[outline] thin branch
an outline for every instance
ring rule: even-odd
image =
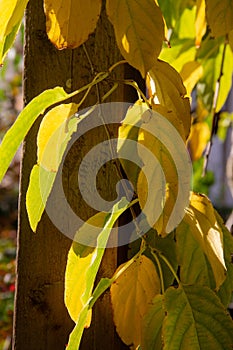
[[[223,75],[223,70],[226,53],[226,48],[228,43],[226,39],[224,44],[220,69],[220,73],[218,78],[216,82],[215,91],[214,95],[213,100],[212,110],[213,116],[210,139],[207,145],[206,151],[204,156],[204,160],[202,176],[205,176],[207,171],[208,164],[209,158],[211,151],[213,142],[213,138],[215,134],[216,136],[219,116],[219,112],[216,112],[216,108],[219,96],[220,87],[221,79]]]

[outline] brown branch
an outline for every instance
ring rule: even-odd
[[[222,78],[223,74],[223,70],[226,52],[226,48],[228,43],[227,39],[224,44],[220,69],[220,73],[218,78],[216,82],[212,108],[213,117],[212,121],[211,134],[210,139],[207,145],[204,157],[204,162],[203,167],[202,176],[205,176],[207,171],[209,158],[211,151],[213,143],[213,139],[214,135],[216,135],[218,127],[219,114],[221,113],[217,112],[216,113],[216,108],[219,95],[221,78]]]

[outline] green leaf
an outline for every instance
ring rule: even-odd
[[[162,327],[165,315],[165,312],[163,307],[164,301],[164,295],[157,294],[153,300],[143,320],[142,331],[142,335],[141,348],[144,350],[163,350],[162,335]]]
[[[92,308],[99,297],[110,287],[113,282],[112,279],[106,278],[102,278],[99,282],[94,291],[92,295],[91,299],[89,303],[89,308]]]
[[[39,115],[43,113],[47,108],[53,104],[66,100],[70,96],[60,87],[55,87],[57,88],[47,90],[43,92],[32,100],[22,111],[13,125],[8,131],[4,137],[0,146],[0,182],[5,174],[18,148],[26,135]]]
[[[0,20],[0,65],[3,61],[7,52],[12,45],[21,23],[23,18],[24,13],[28,0],[10,0],[6,2],[2,1],[0,3],[0,11],[1,15]]]
[[[138,69],[143,77],[145,77],[146,73],[153,65],[161,50],[163,39],[164,41],[164,24],[161,11],[154,0],[128,1],[130,0],[107,0],[106,5],[107,14],[114,27],[117,43],[123,57],[127,60],[129,64]]]
[[[154,265],[150,259],[143,255],[141,255],[122,273],[112,285],[110,290],[111,292],[111,298],[113,310],[114,320],[117,332],[125,344],[129,345],[132,344],[136,347],[141,343],[141,329],[143,322],[143,318],[146,313],[151,302],[155,295],[160,293],[160,281]],[[116,273],[124,267],[126,263],[119,266]]]
[[[34,165],[30,175],[30,179],[28,188],[26,196],[26,207],[30,225],[33,231],[35,232],[39,221],[40,221],[42,215],[46,204],[47,199],[50,193],[55,179],[56,173],[48,171],[42,167],[38,165]]]
[[[102,2],[101,0],[97,0],[93,1],[89,0],[72,0],[68,1],[64,0],[59,1],[55,0],[44,0],[44,9],[46,16],[46,30],[50,40],[58,49],[75,48],[79,46],[85,42],[90,34],[94,31],[100,14]]]
[[[181,286],[177,289],[170,287],[165,293],[165,308],[166,314],[163,326],[163,332],[164,350],[190,349],[195,350],[227,350],[232,348],[233,340],[233,324],[229,314],[226,311],[219,299],[213,291],[207,287],[203,286]]]
[[[112,228],[119,217],[129,206],[129,202],[124,198],[114,206],[111,213],[104,213],[100,212],[90,219],[80,228],[75,237],[76,242],[73,243],[68,256],[65,278],[65,303],[71,317],[77,324],[70,335],[69,342],[67,350],[77,350],[79,346],[84,328],[89,323],[88,321],[89,305],[95,280],[100,264],[102,260],[106,245]],[[82,245],[78,243],[78,239],[79,235],[89,236],[90,225],[94,225],[99,233],[95,248]],[[93,246],[93,236],[90,237],[90,244]]]

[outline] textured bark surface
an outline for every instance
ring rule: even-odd
[[[45,213],[42,218],[36,234],[31,231],[26,212],[25,199],[31,170],[36,161],[36,135],[39,124],[39,120],[33,127],[27,136],[24,145],[21,179],[17,267],[17,278],[13,350],[63,350],[68,340],[68,336],[74,326],[64,306],[64,274],[68,250],[72,241],[59,232]],[[43,9],[42,0],[31,0],[26,11],[26,29],[24,95],[26,104],[34,97],[46,89],[57,86],[63,86],[69,92],[93,80],[93,74],[83,46],[75,50],[57,51],[48,40],[45,31],[45,20]],[[117,336],[113,324],[109,295],[107,292],[94,307],[92,326],[84,334],[81,348],[86,350],[121,349],[125,348]],[[103,12],[98,24],[96,32],[91,36],[86,44],[86,48],[91,58],[94,70],[98,72],[106,69],[121,58],[115,43],[112,28]],[[103,136],[104,131],[102,129],[98,134],[94,132],[77,145],[70,153],[64,167],[65,187],[69,201],[74,204],[75,208],[84,218],[92,213],[91,209],[83,208],[76,196],[71,189],[73,185],[74,162],[82,156],[90,147],[91,142],[97,143]],[[98,277],[110,277],[116,269],[117,261],[117,249],[107,249]],[[104,178],[104,184],[101,189],[106,198],[111,197],[117,180],[114,169],[111,169],[110,174],[106,171]],[[124,101],[126,92],[121,88],[110,98],[115,101]],[[96,92],[94,88],[86,101],[86,107],[96,102]],[[117,70],[118,79],[122,79],[125,75],[124,66],[120,66]],[[100,85],[101,91],[107,91],[110,86]]]

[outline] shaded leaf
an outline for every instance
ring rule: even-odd
[[[233,323],[220,301],[214,292],[207,287],[201,286],[184,286],[177,289],[170,287],[165,293],[165,305],[166,315],[163,326],[163,330],[164,350],[190,349],[197,350],[207,350],[211,349],[218,350],[232,349],[233,339]]]
[[[206,10],[207,22],[210,27],[213,36],[217,37],[222,36],[230,32],[233,28],[233,10],[232,1],[230,0],[206,0]]]
[[[154,296],[160,292],[160,281],[153,263],[146,256],[142,255],[136,259],[128,268],[112,285],[110,290],[114,316],[114,321],[117,331],[124,343],[128,345],[133,344],[135,349],[140,344],[141,340],[142,321]],[[123,264],[118,269],[122,268]]]
[[[11,0],[7,2],[7,4],[3,1],[0,2],[0,11],[1,15],[0,20],[0,65],[3,61],[7,52],[12,45],[14,41],[16,35],[21,24],[26,6],[29,0]]]
[[[43,113],[47,108],[53,104],[60,102],[68,98],[69,96],[61,87],[55,87],[57,88],[47,90],[43,92],[32,100],[23,110],[19,115],[17,119],[13,125],[8,131],[4,137],[0,146],[0,157],[1,161],[0,166],[0,181],[1,181],[15,154],[18,148],[26,135],[39,115]]]
[[[205,0],[197,0],[197,6],[195,23],[196,39],[195,44],[198,48],[200,46],[202,38],[204,35],[206,31],[207,23],[206,25],[205,7]]]
[[[40,125],[37,137],[37,156],[38,164],[42,166],[47,170],[56,172],[60,164],[66,146],[72,134],[72,133],[76,131],[79,120],[78,118],[72,118],[72,122],[70,117],[74,115],[77,110],[78,105],[74,103],[68,104],[62,104],[55,107],[48,112],[44,117]]]
[[[117,43],[123,57],[127,60],[129,64],[138,69],[144,78],[148,70],[153,66],[153,65],[161,50],[163,39],[164,41],[164,24],[161,11],[154,0],[146,0],[129,2],[129,0],[107,0],[106,5],[107,14],[114,27]]]
[[[162,327],[165,315],[165,311],[163,307],[164,299],[163,295],[158,294],[154,298],[143,320],[141,348],[144,350],[163,350],[162,337]]]
[[[58,49],[75,48],[79,46],[85,42],[90,34],[94,32],[100,13],[102,0],[68,0],[70,1],[62,0],[44,0],[44,9],[46,16],[46,30],[50,40]]]
[[[157,63],[150,69],[149,73],[155,84],[156,90],[156,94],[160,103],[165,106],[174,113],[180,118],[183,124],[185,132],[186,137],[188,136],[191,122],[190,109],[189,99],[185,97],[186,91],[181,78],[177,71],[167,63],[159,60],[157,60]]]
[[[232,29],[229,33],[229,43],[232,51],[233,53],[233,31]]]
[[[191,131],[188,140],[188,146],[190,153],[190,154],[192,161],[199,160],[197,159],[201,158],[206,147],[208,141],[210,137],[210,130],[208,124],[204,122],[196,122],[198,123],[194,123],[191,127]]]
[[[65,303],[71,317],[75,321],[76,325],[70,335],[69,342],[67,349],[70,350],[74,350],[78,349],[81,339],[84,327],[89,325],[90,319],[90,314],[89,305],[95,280],[107,243],[112,228],[119,217],[128,207],[129,203],[124,197],[122,200],[115,204],[110,214],[101,212],[90,219],[80,228],[75,237],[75,241],[72,246],[69,252],[65,276]],[[90,237],[90,246],[85,246],[78,243],[79,236],[83,236]],[[93,235],[89,233],[92,226],[95,226],[96,240],[97,241],[93,242]]]
[[[26,207],[30,225],[33,231],[35,232],[39,221],[40,221],[42,215],[46,204],[47,199],[50,193],[55,179],[56,173],[48,171],[42,167],[38,165],[34,165],[30,175],[30,179],[29,184],[27,191],[26,198]]]

